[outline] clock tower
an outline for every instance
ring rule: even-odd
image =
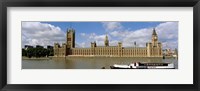
[[[152,41],[153,47],[156,47],[158,43],[158,38],[155,28],[153,30],[152,37]]]
[[[109,46],[109,42],[107,34],[104,41],[105,46]]]
[[[155,27],[153,30],[152,37],[152,41],[149,43],[147,43],[147,56],[150,57],[162,57],[162,45],[159,41],[158,43],[158,36],[156,32]]]

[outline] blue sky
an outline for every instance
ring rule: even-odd
[[[22,22],[22,46],[26,45],[37,45],[37,44],[45,46],[48,45],[52,45],[56,42],[61,43],[65,42],[65,35],[67,28],[71,28],[75,29],[76,35],[76,47],[90,47],[90,42],[96,41],[98,45],[103,46],[104,44],[104,39],[106,34],[108,35],[111,47],[112,46],[117,45],[118,41],[122,42],[124,47],[131,47],[135,41],[137,42],[137,46],[140,47],[145,47],[145,43],[147,42],[151,42],[151,38],[152,30],[155,27],[158,34],[159,41],[163,43],[163,47],[165,48],[169,48],[173,49],[178,47],[178,22]]]
[[[84,41],[84,39],[80,36],[78,36],[82,33],[90,34],[93,33],[101,35],[108,33],[110,31],[106,31],[106,30],[102,24],[102,22],[40,22],[42,23],[46,23],[56,26],[60,27],[62,31],[66,32],[67,28],[70,28],[71,27],[75,29],[76,31],[76,41],[79,42]],[[136,30],[144,28],[148,28],[155,27],[161,23],[162,22],[120,22],[123,27],[133,31]]]
[[[40,22],[42,23],[46,23],[51,24],[55,26],[58,26],[62,29],[60,30],[66,31],[67,28],[72,27],[75,29],[77,30],[75,31],[82,31],[86,33],[91,33],[95,31],[97,33],[102,33],[104,32],[105,34],[105,30],[101,22]],[[131,28],[129,29],[134,30],[150,27],[155,27],[161,23],[163,22],[120,22],[122,26],[126,27],[127,28]]]

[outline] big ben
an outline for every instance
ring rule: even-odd
[[[158,43],[158,36],[156,32],[155,28],[153,29],[152,38],[152,45],[150,49],[151,53],[150,54],[151,56],[158,57],[162,56],[162,45],[159,41]]]
[[[152,41],[153,47],[157,47],[158,42],[158,38],[157,34],[155,30],[155,27],[153,30],[152,37]]]

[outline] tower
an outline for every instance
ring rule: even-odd
[[[122,43],[120,42],[118,42],[118,56],[121,57],[122,55]]]
[[[75,30],[71,28],[69,28],[68,30],[67,28],[66,36],[66,40],[67,48],[75,48]]]
[[[60,45],[58,43],[54,43],[54,56],[59,56],[59,51]]]
[[[155,28],[153,29],[152,38],[152,43],[153,47],[157,47],[158,42],[158,38]]]
[[[104,43],[105,43],[105,46],[109,46],[109,43],[108,36],[106,35]]]
[[[96,46],[96,41],[92,42],[91,43],[91,48],[97,47]]]
[[[93,42],[91,42],[91,55],[95,55],[95,47],[97,46],[95,41]]]
[[[159,41],[158,43],[158,36],[156,32],[155,28],[153,29],[152,38],[152,42],[151,43],[147,43],[147,56],[150,57],[162,57],[162,45]]]

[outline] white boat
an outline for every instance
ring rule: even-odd
[[[136,63],[132,63],[128,65],[123,65],[115,64],[112,66],[109,67],[112,69],[175,69],[174,64],[172,63],[148,63],[142,62],[144,63],[138,62],[134,62]]]

